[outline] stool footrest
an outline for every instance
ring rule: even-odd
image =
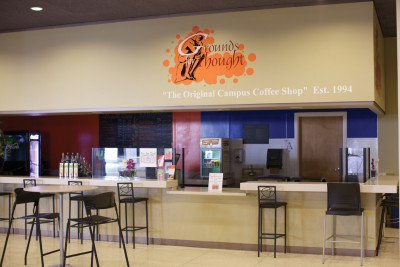
[[[146,229],[148,228],[143,226],[139,226],[141,227],[137,226],[133,227],[134,226],[127,226],[127,227],[120,229],[123,231],[136,231]]]
[[[285,237],[286,235],[287,234],[282,234],[266,233],[262,233],[262,236],[261,234],[260,238],[265,239],[276,239],[281,237]]]
[[[60,249],[56,249],[58,250],[54,250],[49,252],[43,253],[43,257],[44,256],[55,253],[60,251]]]
[[[65,255],[65,258],[68,258],[82,255],[92,253],[92,251],[86,251],[84,252],[78,253],[69,255]]]

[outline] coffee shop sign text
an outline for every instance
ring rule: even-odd
[[[222,89],[214,90],[206,91],[208,90],[199,90],[178,92],[174,91],[164,91],[162,95],[170,99],[180,99],[184,98],[187,99],[220,98],[228,97],[237,98],[237,99],[242,98],[254,96],[259,97],[289,96],[301,97],[309,94],[316,95],[341,94],[351,94],[353,89],[351,85],[336,85],[328,87],[329,86],[319,86],[315,85],[313,86],[305,86],[296,88],[284,87],[279,89],[267,88],[256,88],[249,90],[226,90]]]

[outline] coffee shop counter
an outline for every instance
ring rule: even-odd
[[[149,227],[150,243],[158,244],[246,250],[254,251],[256,258],[257,242],[258,209],[257,204],[257,185],[276,184],[278,191],[278,200],[287,202],[287,237],[288,251],[294,253],[309,253],[320,254],[322,250],[322,242],[324,215],[326,208],[326,184],[299,182],[247,182],[241,184],[241,190],[223,190],[223,194],[214,193],[210,194],[205,190],[193,189],[178,190],[174,189],[176,181],[165,181],[164,187],[146,187],[145,181],[141,183],[142,187],[135,190],[135,196],[149,198]],[[373,256],[375,252],[380,215],[379,200],[381,193],[392,192],[397,189],[398,176],[383,176],[361,185],[362,195],[362,206],[365,210],[366,233],[366,256]],[[349,233],[356,234],[360,232],[360,218],[353,217],[337,218],[338,233],[345,234]],[[116,191],[116,180],[81,179],[85,183],[99,186],[99,191],[112,190]],[[359,255],[359,250],[357,246],[345,244],[337,244],[336,253],[343,255]],[[103,226],[100,231],[102,240],[118,241],[117,230]],[[22,178],[0,177],[0,183],[7,187],[21,186]],[[136,225],[143,225],[145,211],[142,203],[135,206]],[[273,231],[273,212],[265,211],[265,225],[268,231]],[[55,178],[37,178],[44,183],[67,183],[67,180]],[[283,210],[279,209],[277,215],[278,232],[283,231]],[[145,243],[145,231],[136,231],[136,239],[137,243]],[[1,201],[1,214],[5,212],[7,205],[6,201]],[[283,240],[277,240],[278,251],[283,251]],[[327,228],[329,233],[332,220],[328,220]],[[68,201],[64,201],[64,210],[68,210]],[[16,226],[22,234],[23,224]],[[266,241],[269,250],[273,242]],[[122,211],[122,221],[126,220]],[[16,179],[13,186],[11,179]],[[47,204],[47,200],[40,204]],[[86,239],[89,236],[85,231]],[[44,212],[46,207],[41,208]]]

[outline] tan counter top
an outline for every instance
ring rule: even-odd
[[[277,191],[290,192],[327,192],[327,187],[326,183],[318,182],[285,182],[263,181],[248,181],[240,184],[240,189],[243,190],[250,191],[257,190],[258,186],[267,185],[276,186]],[[369,180],[365,183],[360,184],[360,189],[362,193],[397,193],[397,186],[399,182],[399,176],[382,175],[377,178]]]
[[[102,186],[117,186],[117,183],[122,182],[133,182],[134,187],[151,188],[173,188],[178,186],[178,180],[161,180],[155,179],[133,178],[107,177],[101,178],[87,178],[67,179],[56,177],[40,177],[38,178],[32,178],[37,180],[37,185],[47,184],[45,185],[59,185],[68,184],[68,181],[82,181],[83,185]],[[0,176],[0,183],[9,184],[23,184],[23,179],[28,179],[32,177],[10,176]]]

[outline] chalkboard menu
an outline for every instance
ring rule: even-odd
[[[99,124],[99,147],[116,147],[120,148],[139,147],[172,147],[172,113],[136,113],[134,114],[101,114]]]

